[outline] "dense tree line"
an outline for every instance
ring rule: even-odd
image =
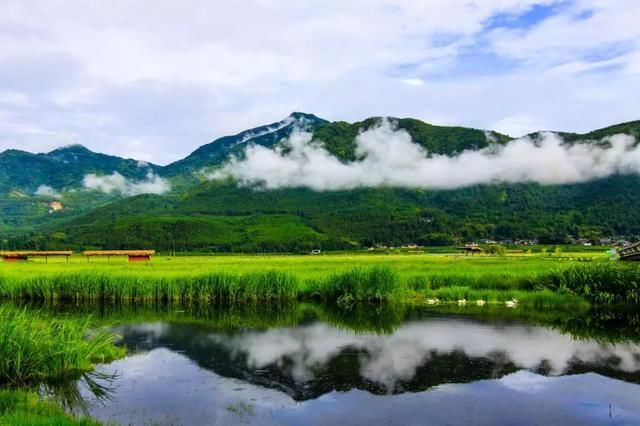
[[[593,239],[603,236],[640,234],[640,178],[632,175],[618,175],[606,179],[577,185],[545,186],[530,184],[481,186],[448,191],[432,191],[383,188],[348,191],[318,192],[301,189],[269,191],[240,188],[230,183],[207,183],[181,198],[144,195],[111,204],[63,225],[42,228],[38,232],[7,239],[7,246],[29,248],[133,248],[146,247],[174,251],[197,250],[228,252],[304,252],[316,248],[327,250],[374,246],[378,244],[398,246],[404,244],[449,245],[482,239],[508,240],[535,239],[547,244],[567,243],[569,236]]]

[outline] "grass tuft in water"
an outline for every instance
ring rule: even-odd
[[[90,329],[90,318],[53,318],[40,315],[31,311],[0,306],[0,385],[17,386],[36,384],[46,381],[75,377],[92,370],[94,362],[104,362],[123,356],[123,350],[113,345],[113,336],[105,331]]]

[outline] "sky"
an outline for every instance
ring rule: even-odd
[[[500,131],[516,137],[535,130],[586,131],[640,117],[640,0],[404,0],[327,0],[319,2],[293,0],[197,1],[128,0],[124,1],[0,0],[0,151],[11,148],[43,153],[63,145],[82,144],[95,151],[163,164],[174,161],[218,137],[280,120],[293,111],[305,111],[330,120],[356,121],[371,116],[414,117],[433,124],[469,126]]]

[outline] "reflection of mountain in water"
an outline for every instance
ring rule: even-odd
[[[459,318],[434,318],[402,324],[391,334],[382,335],[341,330],[320,322],[308,323],[299,326],[262,330],[247,329],[225,330],[214,329],[202,325],[155,323],[119,327],[117,331],[132,351],[148,351],[162,346],[183,354],[202,367],[222,376],[237,378],[266,387],[279,389],[297,400],[312,399],[334,390],[344,391],[357,388],[376,394],[418,392],[443,383],[460,383],[500,377],[520,369],[527,369],[550,375],[559,375],[590,371],[632,382],[640,382],[640,346],[632,343],[610,344],[587,340],[577,341],[566,335],[542,327],[485,323]]]

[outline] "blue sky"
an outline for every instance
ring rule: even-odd
[[[409,116],[437,124],[460,125],[499,130],[516,136],[539,129],[581,131],[640,118],[640,2],[625,0],[450,0],[410,1],[364,0],[311,2],[251,0],[236,2],[188,0],[180,2],[142,0],[103,2],[0,0],[0,150],[15,148],[39,152],[78,142],[94,150],[164,164],[182,157],[216,137],[279,120],[294,110],[311,112],[328,119],[355,121],[372,115]]]

